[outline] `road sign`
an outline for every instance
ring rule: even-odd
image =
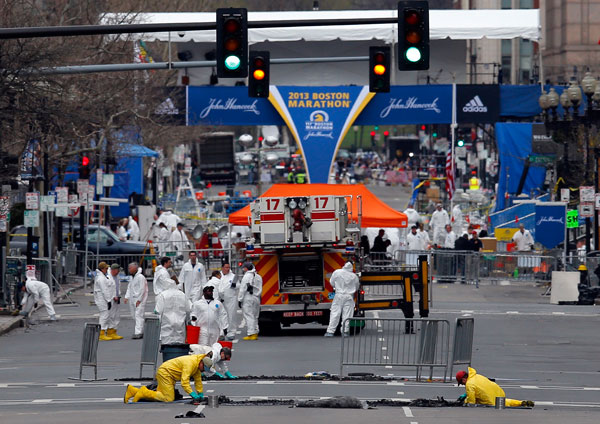
[[[569,202],[570,198],[570,191],[568,188],[564,188],[560,190],[560,197],[562,202]]]
[[[29,192],[27,193],[26,194],[26,209],[31,210],[38,210],[39,208],[39,192]]]
[[[593,203],[595,199],[595,194],[594,187],[592,186],[581,186],[579,187],[580,195],[580,203],[588,202],[592,202]]]
[[[96,171],[96,194],[100,195],[103,194],[103,170],[99,167]]]
[[[25,210],[24,213],[24,226],[27,227],[39,227],[39,210]]]
[[[572,210],[568,210],[567,213],[567,228],[578,228],[579,224],[578,217],[578,210],[574,209]]]
[[[77,193],[80,195],[85,192],[86,194],[88,190],[89,180],[85,179],[78,179],[77,182]]]
[[[592,203],[583,203],[579,205],[579,215],[583,218],[590,218],[594,216],[594,204]]]
[[[542,165],[546,165],[554,163],[556,160],[556,156],[554,155],[530,155],[529,158],[529,162],[533,164]]]
[[[41,196],[40,199],[40,211],[54,211],[54,206],[56,198],[54,195],[50,195],[46,196]]]
[[[67,203],[68,201],[68,187],[56,187],[55,192],[56,190],[57,195],[57,199],[56,203]]]

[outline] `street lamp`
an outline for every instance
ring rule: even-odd
[[[597,164],[590,160],[589,135],[592,126],[597,126],[600,116],[600,110],[595,110],[594,105],[600,103],[600,83],[594,78],[590,72],[586,72],[580,87],[575,79],[572,79],[568,88],[564,89],[560,97],[552,87],[547,94],[543,91],[538,100],[539,104],[543,111],[544,121],[548,130],[562,138],[564,148],[562,173],[565,180],[568,175],[577,176],[569,166],[568,159],[568,141],[574,138],[572,134],[582,126],[585,140],[583,181],[578,185],[592,185],[590,170],[590,165],[594,166],[594,184],[597,188],[599,182]],[[591,251],[590,219],[586,217],[586,252]],[[595,215],[594,245],[597,250],[600,246],[598,224],[598,214],[596,210]],[[583,99],[584,94],[588,104],[584,113],[579,113],[578,109]],[[556,112],[559,102],[564,110],[564,116],[561,121]],[[570,108],[574,108],[571,113]]]

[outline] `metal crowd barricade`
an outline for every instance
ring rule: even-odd
[[[106,378],[100,379],[97,378],[97,350],[99,341],[100,329],[100,324],[89,323],[85,323],[83,336],[81,356],[80,363],[79,378],[75,378],[69,377],[70,380],[96,381],[106,380]],[[94,367],[94,379],[82,379],[82,373],[84,366]]]
[[[344,367],[351,366],[361,366],[365,367],[382,366],[415,367],[417,374],[417,380],[421,380],[421,368],[430,368],[430,379],[433,375],[433,368],[444,368],[444,382],[447,376],[450,338],[450,321],[437,319],[408,319],[350,318],[360,325],[365,325],[358,331],[357,326],[351,327],[352,336],[342,336],[340,375],[344,376]]]
[[[453,344],[452,357],[450,368],[450,375],[453,374],[454,365],[466,364],[471,367],[474,328],[474,318],[456,318]]]
[[[142,378],[143,366],[145,365],[149,365],[153,366],[153,377],[156,370],[158,355],[160,340],[160,321],[158,317],[146,317],[144,323],[144,332],[140,364],[140,378]]]

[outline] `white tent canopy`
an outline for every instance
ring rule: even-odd
[[[430,36],[432,40],[449,38],[459,40],[488,38],[493,39],[504,39],[521,38],[537,41],[541,38],[540,14],[539,9],[517,9],[513,10],[480,9],[476,10],[430,10]],[[397,24],[373,24],[369,25],[353,25],[250,29],[248,36],[250,44],[266,42],[315,41],[330,41],[334,40],[351,41],[380,40],[390,44],[397,40]],[[342,11],[296,11],[248,12],[248,21],[274,21],[336,19],[380,18],[397,18],[397,10],[344,10]],[[133,23],[197,23],[215,22],[216,12],[195,12],[193,13],[143,13],[135,17]],[[140,38],[147,41],[166,41],[177,42],[216,42],[215,30],[176,32],[174,33],[165,32],[142,34]],[[102,20],[103,24],[132,23],[132,14],[115,14],[107,13]]]

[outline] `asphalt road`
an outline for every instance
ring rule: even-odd
[[[217,409],[203,409],[208,421],[256,423],[355,422],[412,424],[417,423],[562,423],[566,421],[581,423],[597,423],[600,410],[600,340],[597,336],[600,323],[600,307],[550,306],[548,297],[541,296],[544,289],[530,285],[484,286],[435,284],[433,288],[432,318],[448,319],[451,323],[459,316],[472,316],[476,319],[472,366],[479,372],[496,380],[511,398],[535,400],[535,409],[496,410],[492,408],[444,408],[384,407],[368,410],[305,409],[282,406],[222,406]],[[98,375],[105,381],[83,382],[68,379],[78,375],[82,332],[85,322],[97,322],[97,312],[90,289],[73,295],[77,305],[56,305],[59,322],[47,322],[43,309],[36,314],[39,323],[28,329],[18,329],[0,338],[0,422],[14,424],[60,422],[65,424],[78,423],[178,423],[195,422],[195,418],[179,419],[173,417],[196,407],[181,403],[123,405],[122,400],[127,380],[139,377],[139,363],[142,340],[132,340],[133,322],[124,307],[119,333],[127,338],[119,341],[101,342],[98,351]],[[240,340],[246,333],[239,328],[230,370],[238,376],[266,376],[259,380],[205,381],[205,395],[225,395],[234,400],[305,399],[350,395],[364,400],[391,399],[402,400],[443,397],[452,401],[465,391],[451,380],[443,382],[443,370],[436,370],[432,382],[415,382],[415,368],[371,367],[366,370],[387,378],[383,381],[323,381],[291,380],[312,371],[326,371],[336,375],[340,368],[340,338],[324,339],[324,327],[306,325],[284,330],[279,337],[261,337],[254,342]],[[401,210],[404,194],[388,189],[387,203],[396,202]],[[400,317],[398,311],[379,312],[378,318]],[[92,376],[92,369],[86,369],[83,377]],[[146,308],[149,314],[153,307],[152,298]],[[144,374],[148,378],[152,371],[147,367]]]

